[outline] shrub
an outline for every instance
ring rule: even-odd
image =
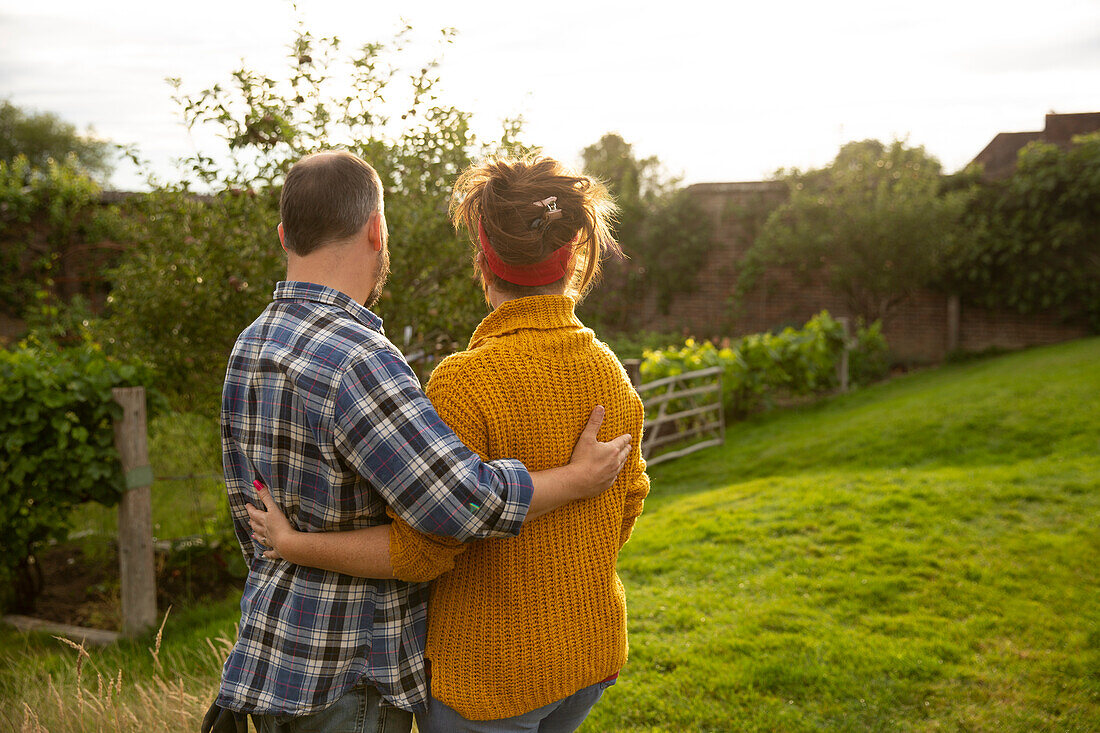
[[[681,347],[646,351],[641,367],[642,380],[646,382],[691,371],[717,366],[722,367],[724,409],[729,417],[741,417],[771,404],[780,396],[802,396],[830,390],[837,385],[836,367],[844,345],[843,327],[824,310],[798,330],[788,327],[777,333],[750,334],[727,346],[720,348],[709,342],[698,343],[690,339]],[[886,343],[881,332],[881,325],[877,322],[868,327],[858,328],[850,355],[850,383],[865,383],[886,374]]]
[[[609,348],[613,351],[620,360],[631,359],[641,359],[646,351],[673,348],[671,345],[683,340],[683,335],[679,335],[654,331],[641,331],[630,333],[614,333],[605,337],[597,331],[597,335],[601,337]]]
[[[889,349],[882,331],[881,321],[876,321],[869,326],[859,323],[855,336],[855,342],[849,354],[849,373],[850,383],[858,385],[867,384],[884,378],[889,372]]]
[[[977,188],[969,203],[960,228],[947,252],[941,287],[959,293],[965,302],[988,308],[1008,308],[1023,314],[1046,312],[1085,324],[1094,332],[1100,333],[1100,259],[1097,255],[1097,231],[1100,226],[1100,133],[1074,138],[1074,145],[1066,149],[1048,143],[1032,142],[1020,151],[1016,171],[1007,179],[985,183]]]
[[[40,585],[33,558],[34,550],[44,542],[63,538],[72,506],[92,500],[108,505],[117,504],[125,485],[113,439],[113,421],[121,416],[121,407],[112,400],[112,387],[147,385],[151,376],[147,369],[108,358],[96,345],[87,344],[65,349],[50,345],[26,343],[14,351],[0,351],[0,432],[3,436],[3,449],[0,453],[0,526],[7,550],[0,558],[0,605],[7,605],[13,590],[18,610],[30,610]],[[160,403],[154,394],[154,406]]]
[[[24,318],[27,309],[33,305],[38,292],[52,289],[51,274],[67,251],[78,245],[112,239],[115,232],[113,209],[99,205],[99,187],[79,169],[72,157],[59,162],[51,160],[45,168],[35,168],[22,155],[9,162],[0,160],[0,311],[16,318]]]
[[[274,228],[278,222],[277,190],[230,190],[207,198],[167,189],[126,201],[124,209],[130,229],[128,240],[144,244],[129,250],[120,264],[108,274],[113,286],[104,316],[95,329],[95,336],[113,353],[125,353],[155,367],[160,386],[175,397],[176,407],[215,413],[229,352],[237,335],[261,312],[270,299],[275,283],[285,274],[285,263]]]

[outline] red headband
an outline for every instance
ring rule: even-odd
[[[547,285],[563,278],[567,272],[567,267],[572,255],[572,247],[570,243],[558,249],[547,258],[537,263],[522,265],[511,265],[501,260],[491,245],[484,227],[479,218],[479,239],[484,256],[489,268],[495,275],[512,284],[527,286],[538,286]]]

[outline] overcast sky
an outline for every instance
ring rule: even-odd
[[[249,67],[278,75],[298,16],[315,35],[338,34],[351,49],[369,41],[390,39],[404,17],[415,29],[406,58],[417,64],[435,55],[440,27],[454,27],[459,35],[445,50],[441,71],[444,100],[474,114],[474,130],[493,137],[502,119],[521,114],[527,119],[527,137],[551,154],[576,163],[581,149],[608,131],[620,132],[642,156],[654,155],[687,182],[759,180],[782,168],[827,164],[842,143],[851,139],[900,137],[924,146],[952,172],[970,161],[998,131],[1041,130],[1046,112],[1100,112],[1100,1],[986,2],[928,0],[902,3],[886,0],[609,2],[573,0],[515,2],[410,0],[403,2],[299,0],[298,11],[282,0],[193,0],[183,3],[0,0],[0,95],[25,108],[51,112],[118,142],[135,143],[168,179],[173,159],[210,144],[184,130],[164,78],[176,75],[190,92],[227,80],[243,59]],[[119,188],[136,188],[139,179],[122,169],[113,182]]]

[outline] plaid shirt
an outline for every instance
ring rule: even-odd
[[[242,595],[239,637],[224,666],[218,704],[231,710],[301,716],[323,709],[359,682],[371,683],[389,701],[405,709],[420,709],[427,697],[424,654],[428,585],[357,578],[265,559],[251,537],[245,503],[257,503],[251,481],[260,477],[297,528],[303,531],[347,530],[387,522],[386,505],[419,531],[461,539],[514,536],[520,531],[533,490],[524,465],[507,459],[486,464],[462,444],[438,416],[400,352],[383,335],[381,319],[338,291],[310,283],[280,282],[266,311],[239,336],[229,360],[222,401],[223,465],[235,531],[251,569]]]

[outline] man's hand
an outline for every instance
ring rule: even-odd
[[[265,507],[266,511],[261,511],[250,504],[246,505],[250,520],[250,524],[252,531],[252,537],[268,549],[262,555],[268,559],[278,559],[282,557],[279,551],[279,547],[285,547],[286,542],[298,533],[290,524],[284,513],[272,497],[269,490],[259,481],[254,481],[254,486],[260,499]]]
[[[623,467],[630,453],[632,438],[630,434],[624,434],[606,443],[598,441],[597,435],[605,415],[604,406],[595,406],[574,447],[568,466],[575,470],[579,481],[580,498],[589,498],[600,494],[612,485]]]
[[[598,496],[612,485],[623,467],[630,453],[632,439],[628,433],[607,442],[597,441],[597,434],[606,413],[602,406],[597,406],[592,412],[574,447],[569,464],[556,468],[531,474],[534,491],[525,521],[533,520],[569,502]]]

